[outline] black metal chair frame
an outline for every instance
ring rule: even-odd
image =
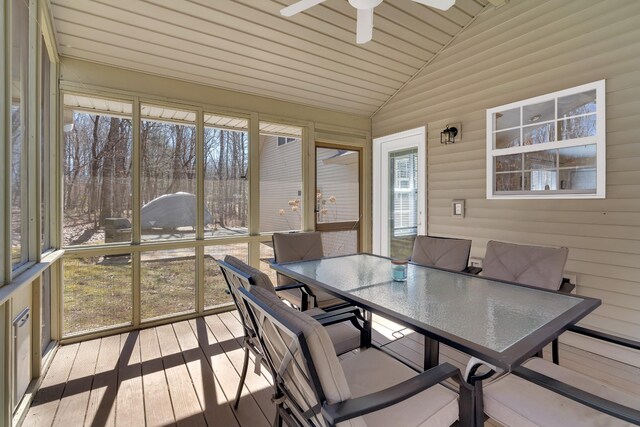
[[[275,425],[281,427],[283,420],[293,426],[313,426],[312,418],[320,413],[328,426],[334,426],[338,423],[386,408],[409,398],[451,377],[459,384],[460,425],[473,425],[474,401],[473,390],[463,379],[458,369],[448,363],[444,363],[387,389],[364,396],[333,404],[328,404],[303,333],[294,333],[296,329],[284,319],[278,318],[273,311],[243,288],[239,290],[258,336],[260,344],[273,373],[276,392],[273,400],[278,404]],[[279,374],[261,333],[256,314],[258,310],[273,323],[295,340],[302,354],[309,380],[319,403],[316,407],[305,411],[298,403]]]
[[[235,289],[248,289],[250,285],[254,285],[252,278],[236,268],[221,260],[216,260],[219,265],[226,283],[235,305],[239,312],[240,318],[244,333],[243,341],[244,355],[243,366],[234,402],[234,409],[238,408],[243,386],[245,382],[248,369],[249,357],[252,352],[256,361],[256,373],[259,373],[261,364],[266,363],[261,349],[255,343],[257,336],[256,332],[252,324],[248,324],[245,319],[246,307],[239,298]],[[370,346],[371,338],[371,329],[363,318],[359,310],[354,307],[348,307],[317,315],[313,317],[324,326],[327,326],[347,321],[351,322],[361,333],[360,343],[363,348]],[[240,282],[238,288],[232,284],[235,279]]]

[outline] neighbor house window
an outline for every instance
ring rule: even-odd
[[[299,141],[299,138],[288,137],[282,136],[278,136],[277,139],[277,145],[278,147],[294,142]]]
[[[509,104],[487,110],[487,198],[605,198],[605,80],[596,82]]]

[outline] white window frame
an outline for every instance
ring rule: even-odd
[[[598,81],[520,101],[491,108],[486,110],[486,141],[487,199],[594,199],[605,198],[606,180],[606,126],[605,103],[605,80]],[[496,176],[494,158],[500,156],[582,146],[586,145],[596,145],[596,191],[587,193],[569,190],[537,191],[495,192],[495,180]],[[555,111],[557,111],[557,99],[592,90],[596,90],[596,132],[595,136],[560,141],[556,140],[551,142],[498,149],[494,148],[494,132],[495,134],[493,115],[498,112],[520,108],[521,120],[520,125],[512,129],[520,129],[520,140],[522,141],[522,135],[524,124],[522,117],[523,107],[551,100],[555,100]],[[558,122],[561,118],[554,112],[554,120],[557,134]]]

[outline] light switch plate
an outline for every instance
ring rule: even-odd
[[[455,218],[464,218],[465,214],[465,200],[463,199],[457,199],[452,201],[452,216]]]

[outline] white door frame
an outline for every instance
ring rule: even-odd
[[[373,253],[387,255],[388,241],[388,233],[382,233],[382,224],[388,224],[388,193],[389,177],[387,159],[390,152],[411,148],[417,146],[418,150],[418,216],[417,231],[419,235],[426,234],[426,215],[427,211],[426,182],[427,173],[426,166],[426,127],[421,127],[378,138],[373,139],[373,248]]]

